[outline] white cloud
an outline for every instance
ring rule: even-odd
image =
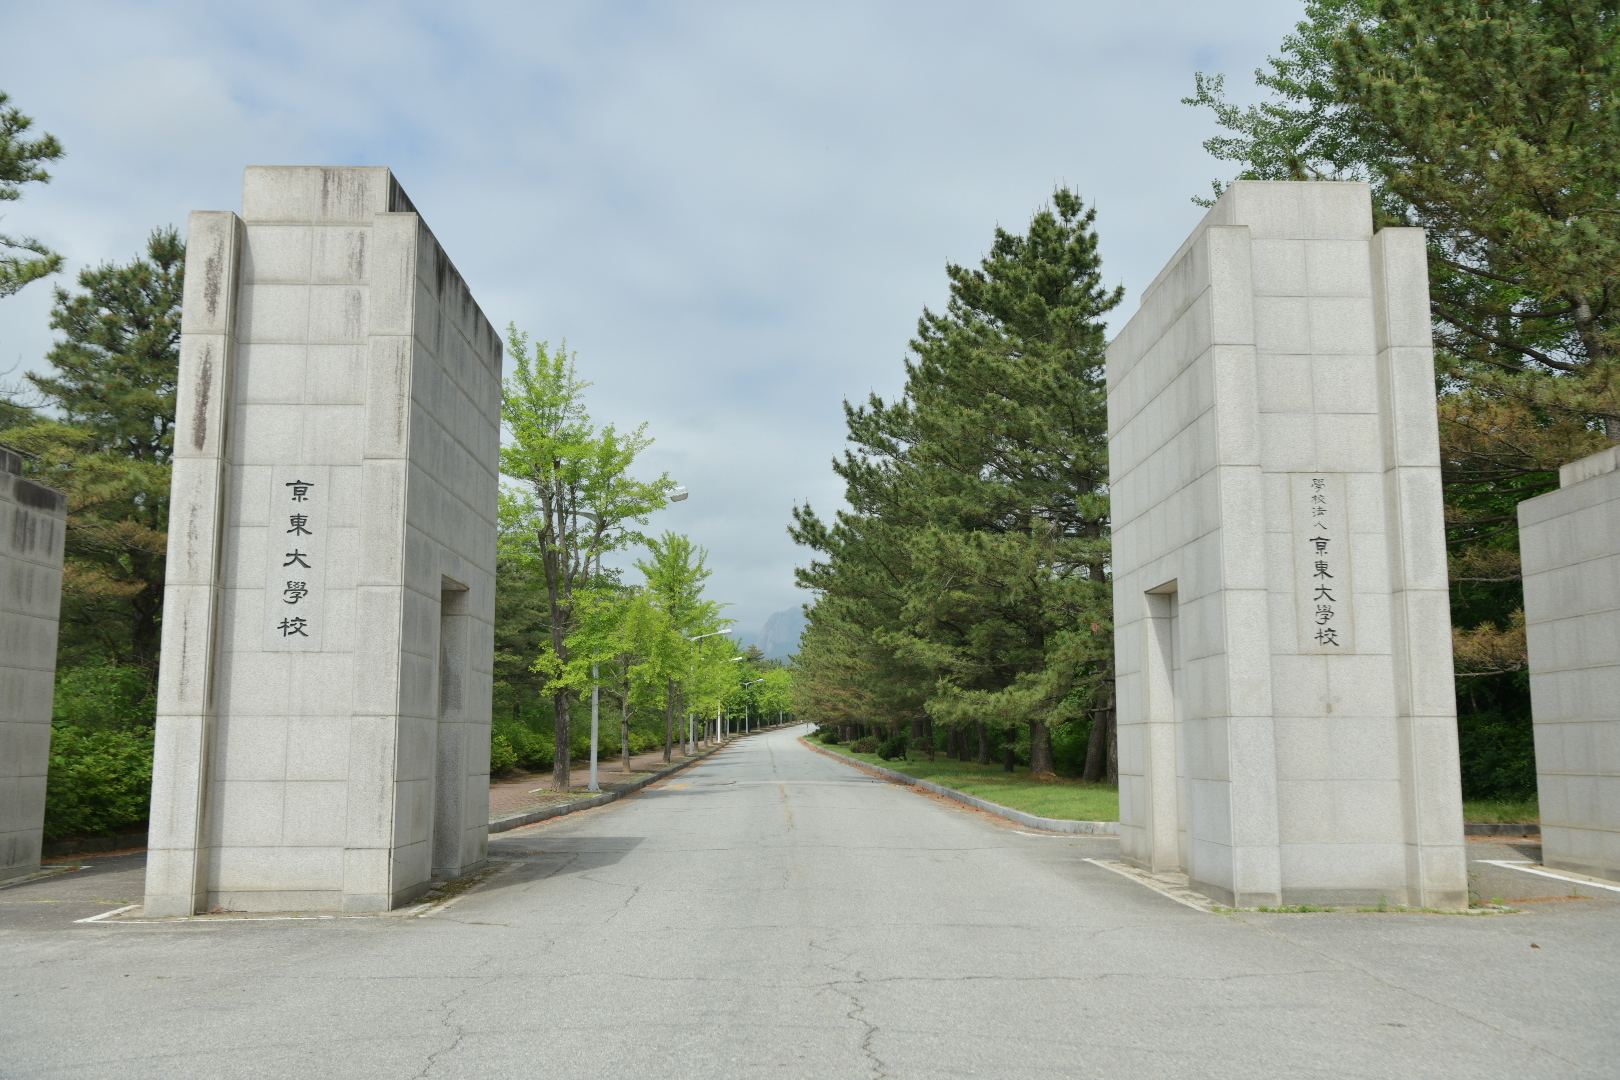
[[[647,420],[657,441],[646,462],[694,491],[654,524],[686,531],[712,552],[715,590],[746,629],[800,600],[790,580],[798,553],[784,535],[789,506],[806,498],[830,510],[840,491],[826,464],[842,445],[841,399],[898,389],[904,348],[922,306],[943,301],[943,263],[977,260],[997,225],[1018,229],[1060,180],[1097,202],[1107,273],[1134,290],[1147,283],[1199,215],[1188,199],[1224,170],[1199,149],[1210,121],[1179,103],[1197,69],[1227,71],[1241,85],[1301,12],[1298,0],[1260,0],[1215,6],[1182,0],[1133,5],[1041,0],[1018,3],[629,3],[346,4],[86,3],[9,9],[10,54],[2,88],[69,148],[54,183],[7,207],[6,229],[42,236],[80,265],[130,257],[153,226],[184,222],[188,210],[235,208],[246,163],[391,165],[493,318],[578,349],[596,415],[625,425]],[[0,368],[35,365],[48,345],[48,292],[39,285],[0,304]]]

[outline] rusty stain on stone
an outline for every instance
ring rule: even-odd
[[[201,451],[205,444],[207,436],[207,414],[211,390],[212,364],[212,344],[205,345],[199,374],[194,415],[192,440],[194,449]]]
[[[223,286],[222,275],[222,258],[218,252],[207,257],[204,268],[204,298],[206,307],[211,320],[216,318]]]

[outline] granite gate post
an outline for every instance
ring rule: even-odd
[[[1151,870],[1185,871],[1193,888],[1231,906],[1378,903],[1464,909],[1467,898],[1424,235],[1419,229],[1373,230],[1369,188],[1352,182],[1237,182],[1228,189],[1143,296],[1140,309],[1108,348],[1108,370],[1122,848],[1128,860]]]
[[[1521,503],[1518,509],[1539,803],[1544,865],[1620,882],[1620,447],[1613,447],[1561,467],[1560,489]]]
[[[178,917],[202,911],[386,910],[484,862],[486,845],[501,343],[456,270],[387,168],[251,167],[245,172],[243,212],[193,212],[189,222],[174,473],[145,912]]]
[[[32,873],[40,864],[51,729],[67,501],[62,494],[22,478],[22,457],[0,446],[0,881]]]

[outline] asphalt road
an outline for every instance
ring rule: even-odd
[[[749,738],[635,798],[499,836],[490,846],[500,868],[482,884],[425,917],[127,924],[73,922],[139,897],[139,856],[111,857],[71,876],[0,890],[0,1078],[374,1078],[512,1077],[618,1078],[1275,1077],[1613,1077],[1620,1069],[1620,903],[1596,900],[1535,904],[1528,913],[1479,917],[1397,914],[1221,915],[1192,910],[1083,859],[1115,855],[1111,840],[1033,835],[867,775],[804,748],[787,732]]]

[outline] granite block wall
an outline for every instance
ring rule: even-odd
[[[1518,509],[1544,865],[1620,882],[1620,446],[1562,466],[1559,490],[1522,502]]]
[[[182,616],[166,619],[146,911],[170,916],[204,909],[383,911],[483,862],[486,835],[501,343],[462,279],[391,173],[385,168],[254,167],[246,170],[242,213],[198,212],[190,222],[167,603]]]
[[[1388,902],[1455,908],[1467,906],[1424,242],[1420,229],[1373,230],[1368,188],[1354,183],[1235,182],[1143,295],[1140,308],[1108,348],[1122,842],[1127,857],[1146,868],[1185,871],[1196,889],[1234,905]]]
[[[22,457],[0,446],[0,881],[27,874],[39,869],[50,741],[66,516],[66,499],[59,493],[22,477]]]

